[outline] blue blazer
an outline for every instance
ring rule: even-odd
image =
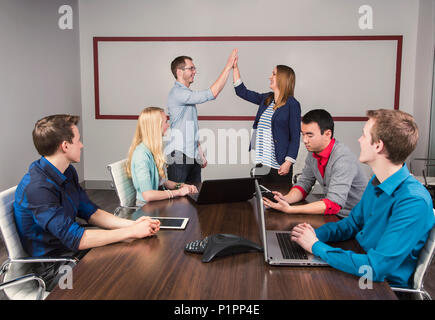
[[[296,160],[298,153],[300,143],[301,117],[301,110],[299,102],[293,97],[289,97],[285,104],[281,107],[275,110],[271,120],[272,133],[275,150],[275,156],[279,165],[283,164],[287,156]],[[248,90],[243,83],[242,83],[235,88],[236,95],[243,99],[255,104],[259,105],[255,120],[253,125],[253,129],[257,129],[259,119],[268,106],[264,104],[266,99],[272,92],[260,94],[256,92]],[[251,145],[249,149],[251,151]]]

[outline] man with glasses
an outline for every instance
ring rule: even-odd
[[[169,180],[180,182],[201,182],[201,168],[206,168],[207,162],[200,146],[198,131],[198,117],[196,105],[215,99],[224,87],[237,55],[237,49],[234,49],[228,59],[224,69],[217,79],[208,89],[199,91],[191,91],[190,86],[194,81],[197,70],[191,57],[185,56],[180,56],[174,59],[171,64],[171,70],[176,80],[173,88],[170,90],[168,98],[168,111],[170,120],[171,134],[170,141],[164,150],[168,156],[168,167],[167,171]]]

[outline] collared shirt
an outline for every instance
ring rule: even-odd
[[[325,170],[335,142],[335,139],[333,138],[328,145],[324,150],[317,154],[313,152],[312,155],[317,161],[317,167],[322,177],[324,177]],[[320,199],[325,203],[326,207],[324,214],[328,215],[336,214],[343,208],[335,202],[334,202],[326,198]],[[302,193],[304,199],[306,198],[307,194],[303,188],[299,186],[293,187],[297,189]]]
[[[312,155],[316,160],[317,158],[317,166],[322,177],[324,177],[325,169],[332,151],[335,141],[335,139],[331,139],[331,140],[327,147],[319,153],[317,154],[313,152]]]
[[[75,221],[76,216],[88,220],[98,207],[90,201],[85,192],[79,185],[77,173],[71,164],[63,174],[44,157],[30,164],[28,173],[23,178],[17,187],[14,205],[14,212],[17,230],[24,249],[31,256],[37,257],[41,256],[58,255],[71,251],[77,251],[85,229]]]
[[[359,276],[367,275],[369,269],[374,281],[382,281],[386,280],[392,285],[402,287],[410,287],[410,278],[415,269],[420,252],[426,241],[429,233],[435,223],[432,200],[428,192],[421,183],[410,174],[405,163],[402,168],[380,184],[375,175],[369,182],[360,202],[353,209],[348,217],[338,222],[326,224],[316,230],[316,235],[319,240],[313,245],[312,250],[314,254],[320,257],[333,267],[346,272]],[[358,254],[329,246],[325,242],[334,242],[355,238],[367,254]]]
[[[168,96],[168,111],[169,115],[171,132],[170,141],[165,148],[165,154],[168,155],[175,150],[183,152],[187,156],[191,158],[198,158],[198,142],[199,138],[198,133],[198,115],[196,105],[215,99],[215,98],[210,88],[202,91],[193,91],[181,83],[176,81]]]

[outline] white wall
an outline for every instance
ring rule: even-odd
[[[78,10],[77,1],[55,0],[1,0],[0,5],[0,38],[1,42],[0,59],[0,160],[0,191],[17,184],[26,172],[30,163],[39,157],[33,145],[31,133],[37,120],[47,115],[59,113],[81,114],[80,89],[80,75],[78,17]],[[58,20],[61,16],[58,12],[59,6],[69,4],[73,9],[73,30],[60,30],[58,26]],[[78,164],[77,167],[80,178],[83,179],[83,164]]]
[[[327,35],[403,35],[403,47],[400,104],[400,109],[413,114],[420,111],[419,107],[415,107],[416,73],[416,57],[417,39],[421,42],[427,41],[425,33],[418,37],[419,2],[406,0],[353,1],[343,0],[315,1],[263,0],[179,1],[152,1],[134,0],[128,1],[102,0],[79,1],[80,21],[80,50],[83,119],[84,127],[85,160],[84,174],[86,180],[110,180],[105,168],[106,164],[125,157],[134,130],[135,120],[95,120],[94,109],[92,37],[97,36],[253,36],[265,35],[269,36],[290,35],[294,36]],[[363,126],[362,122],[336,122],[336,137],[350,146],[355,153],[360,153],[357,141]],[[235,176],[247,176],[250,165],[240,166],[211,165],[203,171],[203,178],[211,178]],[[374,16],[374,28],[370,30],[360,30],[358,23],[360,5],[372,5]],[[210,128],[215,132],[220,128],[251,128],[252,122],[221,122],[200,121],[200,128]],[[303,111],[322,106],[302,106]],[[233,90],[230,81],[224,91]],[[391,106],[371,106],[366,109],[372,109]],[[206,69],[206,65],[199,65],[199,69]],[[153,75],[149,74],[149,81],[153,82]],[[192,84],[192,89],[203,89]],[[243,145],[241,153],[248,147]],[[221,57],[223,63],[227,57]],[[168,69],[161,72],[169,72],[169,60]],[[255,115],[254,107],[251,115]]]
[[[427,158],[429,155],[428,151],[430,131],[431,108],[432,90],[433,69],[435,46],[435,1],[431,0],[421,0],[419,6],[419,12],[416,53],[415,74],[414,116],[419,126],[420,132],[420,136],[419,143],[411,158]],[[413,171],[417,174],[422,175],[422,169],[426,169],[423,161],[413,161],[412,166]]]

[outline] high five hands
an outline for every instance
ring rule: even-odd
[[[227,61],[226,67],[227,69],[231,69],[234,68],[234,65],[237,64],[238,54],[238,49],[233,49],[230,56],[229,57]]]

